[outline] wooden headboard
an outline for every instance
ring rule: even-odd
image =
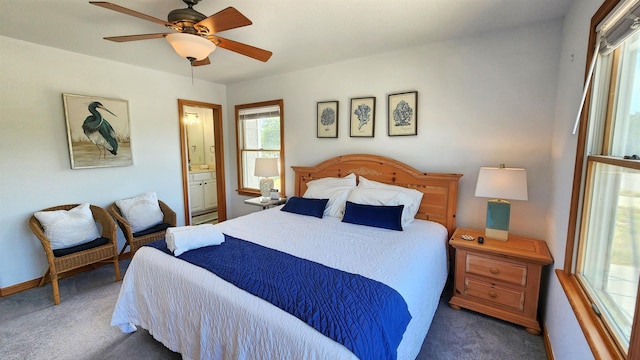
[[[363,176],[368,179],[384,183],[415,189],[424,193],[416,218],[437,222],[445,226],[451,236],[456,226],[455,218],[456,214],[458,184],[461,174],[428,173],[420,172],[412,167],[398,161],[381,156],[364,154],[349,154],[335,157],[322,162],[313,167],[291,166],[295,173],[295,183],[294,196],[301,196],[305,193],[308,181],[326,177],[343,177],[352,173]]]

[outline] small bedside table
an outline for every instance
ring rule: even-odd
[[[510,235],[506,242],[485,237],[483,230],[457,228],[449,242],[455,250],[454,291],[449,304],[454,309],[464,308],[475,311],[523,326],[530,334],[539,335],[541,331],[537,316],[541,274],[542,267],[554,262],[544,241]],[[475,238],[471,241],[462,239],[461,235],[470,235]],[[485,239],[483,244],[479,244],[477,238],[482,235]]]
[[[245,199],[243,203],[262,207],[262,210],[267,209],[274,206],[281,205],[286,203],[286,198],[280,198],[275,200],[269,199],[267,201],[263,202],[261,201],[262,197],[255,197],[257,198]]]

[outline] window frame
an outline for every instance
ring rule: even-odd
[[[582,206],[584,193],[583,180],[587,180],[589,175],[586,171],[587,161],[594,161],[639,169],[640,163],[630,161],[609,156],[586,156],[590,101],[585,101],[581,114],[577,145],[573,184],[564,263],[563,269],[556,269],[556,274],[582,329],[588,344],[596,359],[629,359],[640,358],[640,296],[636,298],[635,310],[627,357],[618,346],[614,337],[608,330],[606,325],[593,309],[591,300],[584,290],[575,272],[575,265],[577,260],[582,219]],[[594,49],[597,39],[596,26],[613,10],[620,0],[605,0],[591,19],[588,49]],[[594,56],[598,56],[590,50],[587,56],[587,68],[585,72],[585,79],[588,75],[588,67]],[[589,88],[586,98],[591,100],[591,88]]]
[[[240,148],[243,141],[241,137],[245,133],[240,131],[240,121],[239,112],[242,110],[272,106],[278,106],[280,110],[280,139],[279,164],[280,182],[281,184],[280,195],[285,198],[285,178],[284,165],[285,161],[284,138],[284,104],[283,99],[278,99],[276,100],[272,100],[260,102],[235,105],[235,112],[236,140],[237,173],[238,185],[237,191],[239,195],[256,196],[261,196],[260,189],[244,187],[244,181],[243,180],[245,175],[243,172],[244,167],[243,158],[243,153],[244,149]],[[274,152],[277,150],[267,150],[266,151]],[[247,176],[253,176],[251,173]]]

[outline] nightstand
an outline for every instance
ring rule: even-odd
[[[263,197],[255,197],[257,198],[253,198],[244,200],[244,203],[256,206],[260,206],[263,210],[274,206],[281,205],[286,203],[286,198],[272,199],[268,199],[267,201],[263,202],[261,201]]]
[[[551,264],[553,260],[544,241],[510,235],[506,242],[485,237],[483,230],[457,228],[449,242],[455,251],[454,289],[449,305],[456,310],[463,308],[475,311],[510,322],[524,326],[528,333],[539,335],[541,331],[537,316],[542,267]],[[474,240],[464,240],[461,235],[472,235]],[[484,236],[484,244],[477,243],[478,236]]]

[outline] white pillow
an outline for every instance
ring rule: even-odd
[[[53,250],[66,248],[92,241],[101,236],[92,214],[89,203],[85,203],[69,210],[41,211],[34,214],[36,218],[41,224],[44,229],[44,233],[49,239]]]
[[[349,186],[356,187],[356,176],[354,173],[350,173],[350,174],[346,176],[341,178],[331,177],[327,177],[314,180],[307,182],[307,186],[319,185],[336,186]]]
[[[403,211],[403,228],[405,225],[405,219],[409,220],[406,224],[410,223],[415,217],[419,209],[421,201],[422,201],[423,193],[417,190],[394,185],[386,184],[367,179],[360,175],[358,187],[365,188],[385,189],[389,190],[393,190],[404,193],[409,196],[412,200],[411,204],[408,206],[405,205],[405,209]],[[405,215],[405,210],[409,212]]]
[[[354,186],[341,186],[329,185],[321,183],[320,184],[316,183],[311,185],[307,184],[308,187],[303,196],[304,198],[325,199],[329,199],[324,211],[323,216],[328,216],[342,218],[346,202],[350,192],[356,187]]]
[[[391,206],[404,205],[401,222],[403,228],[413,221],[414,216],[409,209],[413,202],[413,199],[408,195],[401,191],[379,188],[368,188],[356,187],[349,195],[347,201],[358,204],[382,206]]]
[[[159,206],[157,196],[155,192],[150,192],[135,197],[116,201],[116,204],[123,216],[129,223],[134,233],[142,231],[147,229],[162,222],[164,216]]]
[[[346,200],[349,195],[350,191],[356,187],[356,175],[351,173],[343,178],[331,177],[327,177],[314,180],[307,182],[307,190],[302,196],[306,198],[323,199],[329,199],[329,200],[322,216],[328,216],[342,218],[344,211]]]

